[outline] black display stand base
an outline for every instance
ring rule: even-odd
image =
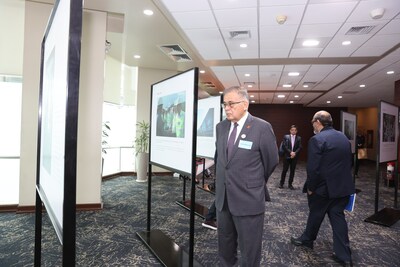
[[[400,210],[396,210],[391,208],[384,208],[373,215],[364,220],[367,222],[381,225],[389,227],[396,223],[400,218]]]
[[[164,266],[171,266],[175,267],[185,266],[189,266],[189,255],[175,243],[166,235],[160,230],[154,229],[156,230],[138,232],[136,233],[140,239],[141,239],[150,250],[160,261]],[[202,266],[201,264],[194,260],[193,261],[193,266]]]
[[[195,211],[194,209],[195,214],[199,216],[204,219],[208,212],[208,208],[201,205],[197,203],[195,203]],[[176,201],[177,204],[190,211],[191,202],[190,200],[187,200],[183,201]]]

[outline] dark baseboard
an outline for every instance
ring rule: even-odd
[[[0,212],[15,212],[17,210],[18,206],[19,205],[0,205]]]
[[[115,178],[122,176],[137,176],[137,173],[135,172],[119,172],[121,173],[117,173],[109,175],[103,176],[102,179],[103,181]],[[171,172],[153,172],[152,175],[155,176],[171,176],[174,174]]]
[[[35,211],[35,206],[33,205],[28,206],[10,205],[0,205],[0,212],[14,212],[19,214],[24,213],[34,213]],[[94,203],[92,204],[77,204],[76,207],[76,211],[93,211],[100,210],[104,207],[102,203]],[[45,211],[45,209],[42,210]]]

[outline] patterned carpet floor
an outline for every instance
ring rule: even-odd
[[[146,229],[147,195],[147,183],[137,183],[133,176],[123,176],[102,182],[102,199],[105,207],[100,211],[77,212],[76,251],[76,266],[163,266],[155,257],[135,234]],[[282,162],[274,172],[268,183],[271,199],[266,206],[262,266],[338,266],[330,257],[332,250],[332,232],[327,217],[323,222],[313,250],[296,247],[290,244],[290,236],[300,236],[304,228],[307,217],[307,204],[306,197],[301,191],[306,176],[304,163],[298,164],[294,185],[296,190],[278,189]],[[376,168],[374,162],[361,162],[359,175],[356,181],[356,187],[361,190],[357,197],[355,210],[347,215],[354,266],[400,266],[400,221],[389,227],[363,222],[374,213]],[[152,207],[151,228],[160,230],[170,237],[182,248],[187,251],[189,247],[189,212],[175,203],[183,198],[183,182],[178,178],[166,176],[153,177],[152,188]],[[34,256],[34,214],[0,213],[0,267],[19,266],[33,266]],[[202,218],[195,216],[195,237],[194,258],[204,266],[218,266],[216,231],[201,227]],[[47,215],[43,215],[42,266],[62,266],[62,249]],[[386,207],[392,208],[394,204],[394,188],[386,186],[380,181],[379,210]],[[206,206],[212,203],[214,195],[202,190],[196,190],[196,203]]]

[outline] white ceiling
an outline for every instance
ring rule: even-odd
[[[134,66],[182,71],[196,66],[205,71],[200,77],[203,88],[215,96],[224,88],[237,85],[242,86],[253,85],[248,89],[256,103],[288,104],[292,101],[305,106],[360,107],[376,106],[380,100],[393,102],[394,90],[394,82],[400,79],[400,0],[111,0],[84,0],[85,8],[105,11],[109,12],[109,19],[107,39],[111,44],[109,55],[118,59],[128,65]],[[158,46],[178,44],[193,61],[187,62],[174,62]],[[320,40],[318,47],[310,48],[302,47],[302,42],[309,38]],[[370,15],[371,9],[384,8],[383,18],[373,19]],[[364,26],[371,26],[372,30],[365,34],[346,34],[351,28],[355,32]],[[250,31],[249,35],[240,35],[231,38],[230,31]],[[287,18],[285,24],[278,24],[276,18],[284,14]],[[143,9],[153,9],[154,16],[143,16]],[[299,72],[299,76],[295,77],[288,76],[288,72]],[[349,46],[343,46],[342,42],[348,40],[352,42]],[[133,54],[141,54],[141,59],[134,59]],[[241,43],[246,43],[248,48],[239,48]],[[312,83],[307,89],[302,86],[307,82]],[[284,88],[282,84],[292,84],[291,88]],[[385,72],[392,70],[396,73],[389,75]],[[285,98],[278,98],[277,94],[284,94]],[[359,84],[364,84],[365,88],[360,88]],[[46,3],[53,0],[41,0]]]

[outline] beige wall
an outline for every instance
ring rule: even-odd
[[[104,44],[106,28],[106,14],[102,12],[93,11],[84,13],[82,37],[80,87],[78,125],[77,204],[86,204],[101,203],[101,125],[104,78]],[[24,76],[22,102],[22,122],[21,145],[20,176],[20,191],[19,206],[31,206],[35,204],[35,191],[36,175],[38,102],[40,71],[40,48],[43,35],[52,7],[51,5],[25,1],[25,22],[23,76]]]
[[[124,64],[109,56],[106,56],[105,67],[105,73],[104,96],[104,101],[112,103],[119,105],[120,104],[131,106],[136,106],[137,84],[137,75],[138,67],[131,67]]]
[[[24,1],[6,0],[1,0],[0,7],[0,16],[1,20],[0,27],[0,31],[1,35],[0,40],[0,74],[15,75],[21,76],[22,74],[23,51],[24,37],[24,5],[25,5]]]
[[[151,85],[155,83],[177,74],[177,72],[175,71],[162,70],[143,68],[139,68],[138,73],[138,82],[137,105],[137,121],[143,121],[150,122],[150,111],[151,89]],[[160,168],[155,166],[151,168],[153,172],[163,172],[167,170]]]

